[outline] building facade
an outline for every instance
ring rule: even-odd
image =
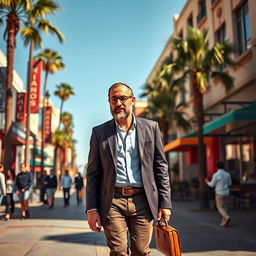
[[[175,16],[173,20],[174,27],[174,31],[170,38],[179,36],[185,39],[187,27],[192,26],[201,30],[207,29],[210,48],[216,42],[227,39],[237,47],[237,53],[233,56],[236,63],[235,68],[227,68],[223,66],[223,70],[228,72],[234,79],[234,88],[228,93],[225,92],[225,88],[219,83],[211,81],[203,98],[205,122],[204,131],[207,160],[207,168],[209,179],[215,170],[215,161],[220,160],[225,161],[227,169],[232,173],[233,183],[240,183],[248,182],[256,173],[256,96],[255,92],[256,84],[256,74],[255,70],[256,62],[256,6],[254,0],[188,0],[184,6],[180,14]],[[171,141],[165,148],[165,152],[172,152],[171,157],[171,163],[178,161],[180,169],[180,180],[190,180],[193,176],[197,176],[197,147],[196,128],[193,121],[195,120],[193,109],[193,95],[190,81],[185,84],[185,91],[181,93],[177,98],[177,105],[181,102],[187,103],[187,107],[183,107],[183,111],[187,114],[186,118],[191,122],[192,128],[189,134],[180,129],[170,130],[171,135],[175,134],[176,139]],[[172,52],[171,44],[168,42],[147,80],[149,84],[152,80],[157,70],[160,66],[165,58]]]

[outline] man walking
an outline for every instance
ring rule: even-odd
[[[69,174],[69,171],[67,170],[65,170],[65,175],[61,177],[61,189],[63,189],[63,195],[64,203],[64,207],[69,206],[70,194],[70,189],[72,185],[72,180]]]
[[[77,205],[79,205],[80,204],[82,200],[82,196],[81,196],[83,193],[83,185],[84,187],[83,177],[82,177],[80,172],[79,171],[76,178],[75,176],[75,184],[77,199]]]
[[[227,212],[228,208],[228,199],[230,191],[229,187],[232,185],[231,176],[224,168],[224,163],[221,161],[217,161],[216,165],[218,169],[216,173],[214,173],[214,174],[211,181],[209,181],[206,177],[205,182],[211,187],[215,187],[215,196],[216,206],[222,218],[220,225],[221,226],[225,226],[227,227],[230,221],[230,217]]]
[[[29,202],[30,191],[32,184],[32,177],[29,171],[27,171],[26,165],[25,163],[21,163],[20,166],[20,173],[17,175],[15,184],[16,186],[16,193],[18,194],[21,205],[21,218],[24,219],[29,217],[29,210],[28,212]]]
[[[57,188],[58,184],[57,182],[57,178],[52,168],[50,171],[50,174],[46,177],[45,182],[46,186],[46,190],[48,203],[48,208],[50,209],[54,207],[54,198],[55,192]]]
[[[167,164],[163,151],[163,147],[160,132],[156,122],[141,118],[137,118],[133,115],[132,110],[135,100],[132,89],[126,83],[115,83],[109,89],[108,98],[113,119],[103,124],[93,128],[91,137],[87,173],[86,200],[86,211],[88,215],[88,223],[91,229],[95,232],[100,232],[103,226],[109,248],[110,248],[110,255],[129,255],[129,248],[132,255],[150,255],[150,250],[149,245],[151,240],[153,227],[152,228],[153,219],[169,219],[171,214],[171,208],[170,187]],[[128,230],[130,235],[129,240],[127,234]],[[130,239],[130,245],[127,244]]]
[[[3,164],[0,164],[0,206],[2,202],[4,196],[6,196],[6,186],[5,179],[5,175],[3,174],[4,168]]]

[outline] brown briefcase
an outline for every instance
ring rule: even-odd
[[[157,250],[164,254],[164,255],[171,256],[181,256],[180,244],[180,240],[178,231],[173,227],[168,225],[167,221],[158,221],[160,222],[154,224],[154,230],[155,242]]]

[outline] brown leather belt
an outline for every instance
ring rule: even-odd
[[[115,191],[119,193],[124,196],[129,196],[137,194],[144,192],[144,188],[140,187],[142,188],[128,187],[115,187]]]

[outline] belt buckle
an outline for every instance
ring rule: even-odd
[[[125,193],[125,189],[130,189],[130,187],[122,187],[122,195],[125,196],[130,196],[132,194],[127,194]]]

